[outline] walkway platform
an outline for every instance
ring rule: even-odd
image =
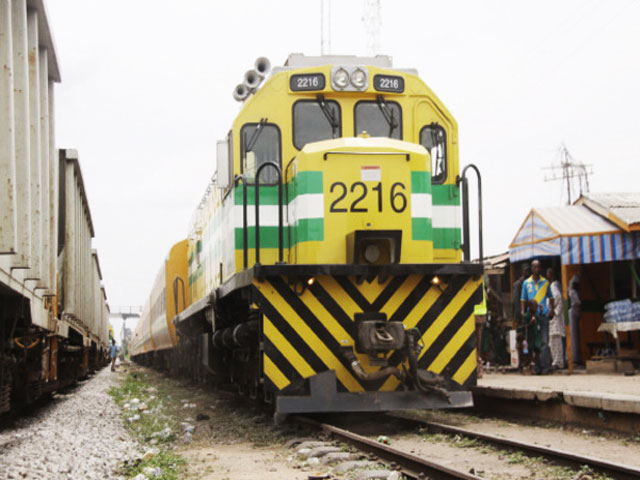
[[[524,375],[513,373],[484,373],[473,393],[475,406],[479,410],[496,414],[508,414],[527,417],[538,420],[573,424],[585,427],[632,433],[640,432],[640,375],[629,376],[618,374],[603,375],[579,373],[571,375],[560,373],[542,376]]]

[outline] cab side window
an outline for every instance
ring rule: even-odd
[[[436,123],[433,123],[422,128],[420,132],[420,144],[425,147],[430,154],[431,158],[431,172],[432,184],[441,184],[446,180],[447,174],[446,132],[444,128]]]
[[[242,160],[241,167],[243,173],[248,182],[255,183],[255,176],[258,168],[266,162],[273,162],[281,167],[281,140],[280,131],[277,125],[266,123],[266,120],[259,123],[245,124],[241,130],[241,156]],[[275,168],[265,167],[262,171],[260,179],[261,184],[277,183],[278,177]]]

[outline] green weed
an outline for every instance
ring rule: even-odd
[[[133,478],[139,474],[144,473],[144,469],[148,467],[154,469],[160,468],[161,474],[152,478],[160,480],[177,480],[186,462],[183,458],[169,451],[164,451],[147,460],[134,462],[124,465],[121,472],[128,478]]]
[[[152,391],[148,376],[138,370],[127,374],[120,386],[110,388],[109,393],[117,404],[122,407],[129,403],[130,408],[121,410],[124,423],[130,434],[142,444],[155,445],[160,452],[149,459],[125,463],[122,467],[122,474],[131,479],[148,467],[155,469],[159,468],[162,472],[160,476],[153,477],[162,480],[177,480],[186,462],[185,460],[171,451],[171,447],[177,438],[175,432],[179,432],[179,424],[168,411],[173,402],[168,394],[159,388]],[[141,411],[133,407],[142,403],[146,404],[146,409]],[[138,399],[139,403],[134,404],[133,399]]]

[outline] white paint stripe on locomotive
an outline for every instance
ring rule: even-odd
[[[262,205],[260,208],[260,226],[278,226],[278,205]],[[234,228],[243,228],[243,209],[242,205],[234,205]],[[248,226],[255,226],[255,205],[247,205],[247,222]],[[286,222],[286,208],[283,207],[283,222]]]
[[[292,225],[296,224],[297,220],[313,218],[324,218],[324,194],[302,194],[293,199],[289,206],[283,206],[283,221],[285,225],[289,224]],[[260,226],[278,226],[278,209],[277,205],[262,205],[260,208]],[[243,228],[243,209],[242,205],[234,205],[234,228]],[[247,205],[247,220],[248,226],[255,226],[255,205]],[[287,210],[289,214],[289,218],[287,220]]]
[[[433,214],[432,219],[432,224],[433,228],[460,228],[460,219],[459,221],[460,210],[460,206],[453,206],[433,205],[432,210]]]
[[[414,193],[411,196],[411,218],[431,218],[432,214],[432,199],[431,194],[426,194],[422,193],[418,194]]]
[[[324,196],[321,192],[314,194],[304,194],[296,196],[289,205],[289,217],[292,224],[301,219],[320,218],[324,218]]]

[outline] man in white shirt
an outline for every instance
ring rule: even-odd
[[[550,285],[551,295],[550,301],[551,307],[549,310],[550,320],[549,324],[550,344],[550,348],[552,360],[552,369],[560,369],[564,368],[563,338],[566,330],[565,326],[564,305],[561,286],[557,278],[553,269],[549,268],[547,271],[547,277],[551,283]]]

